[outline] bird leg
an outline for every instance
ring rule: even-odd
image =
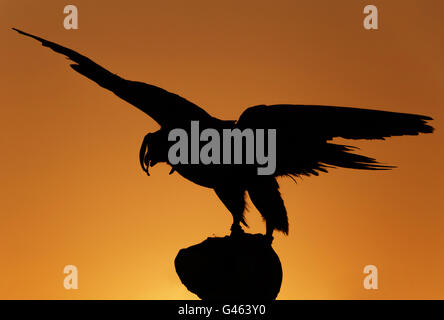
[[[266,232],[265,237],[266,241],[272,243],[273,239],[274,239],[273,237],[273,233],[274,229],[271,225],[270,223],[266,223]]]
[[[234,221],[230,229],[231,231],[230,237],[231,236],[240,236],[244,234],[246,234],[245,233],[240,224],[240,221]]]

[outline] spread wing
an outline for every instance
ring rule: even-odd
[[[379,164],[375,159],[352,153],[355,147],[336,144],[327,141],[337,137],[348,139],[384,139],[392,136],[415,135],[422,133],[433,133],[433,128],[426,123],[433,118],[420,115],[356,108],[300,105],[275,105],[269,106],[261,105],[248,108],[241,115],[236,125],[240,128],[260,128],[277,130],[277,156],[276,176],[285,175],[318,175],[318,171],[326,172],[328,167],[341,167],[358,169],[377,170],[389,169],[394,167]]]
[[[186,121],[203,119],[210,117],[208,113],[196,105],[185,99],[177,95],[155,86],[140,82],[127,80],[122,78],[116,74],[112,73],[88,58],[75,51],[44,39],[30,34],[14,28],[12,29],[21,34],[32,38],[40,42],[43,46],[48,47],[54,51],[68,57],[75,64],[70,64],[71,68],[105,88],[111,91],[119,97],[146,113],[162,126],[175,126],[186,120]]]

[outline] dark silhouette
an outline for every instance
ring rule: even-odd
[[[194,183],[213,189],[233,216],[232,233],[243,233],[240,222],[247,226],[244,217],[246,191],[265,220],[267,237],[271,240],[273,231],[278,230],[288,234],[288,222],[286,209],[280,194],[276,177],[283,176],[290,177],[316,175],[330,168],[338,167],[369,170],[386,170],[394,167],[380,164],[374,159],[353,153],[354,147],[332,143],[331,140],[336,137],[348,139],[384,139],[391,136],[414,135],[433,132],[433,128],[426,123],[431,118],[426,116],[355,108],[301,105],[290,105],[254,106],[245,110],[237,121],[226,121],[215,118],[196,105],[177,95],[152,85],[128,80],[110,72],[86,57],[72,50],[33,35],[14,29],[21,34],[39,40],[42,45],[68,57],[72,61],[71,68],[107,89],[152,117],[162,127],[159,131],[146,135],[140,151],[140,160],[143,170],[148,173],[148,168],[159,162],[168,162],[167,152],[171,143],[167,138],[169,131],[175,128],[189,129],[191,121],[198,120],[202,129],[213,128],[220,130],[227,128],[244,128],[277,129],[277,137],[276,172],[270,176],[257,176],[257,165],[174,165],[171,169]]]
[[[279,258],[264,235],[258,234],[249,234],[245,233],[237,236],[227,236],[223,238],[209,238],[201,243],[179,251],[175,261],[176,272],[186,288],[204,300],[238,300],[242,299],[253,300],[274,300],[279,293],[282,280],[282,268]]]

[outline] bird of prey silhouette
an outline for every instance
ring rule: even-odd
[[[140,152],[140,160],[143,170],[149,175],[148,168],[159,162],[165,162],[169,164],[167,155],[170,143],[167,138],[169,131],[175,128],[189,129],[191,121],[198,121],[201,128],[213,128],[217,130],[228,128],[276,129],[276,169],[273,175],[257,175],[255,165],[186,165],[182,164],[172,165],[172,172],[176,171],[185,178],[199,185],[214,189],[217,195],[233,216],[232,234],[242,233],[241,223],[247,226],[244,217],[246,191],[266,222],[266,236],[272,238],[274,229],[288,234],[288,221],[286,209],[280,194],[276,178],[282,176],[291,177],[315,175],[335,167],[370,170],[387,170],[394,167],[380,164],[374,159],[354,153],[355,147],[333,143],[332,139],[337,137],[348,139],[384,139],[392,136],[415,135],[422,133],[433,133],[433,128],[426,123],[433,118],[420,115],[356,108],[310,105],[260,105],[247,108],[237,121],[221,120],[213,117],[201,108],[186,99],[155,86],[140,82],[127,80],[107,70],[86,57],[70,49],[14,28],[12,29],[23,35],[30,37],[56,52],[65,55],[72,61],[71,68],[141,110],[155,120],[162,127],[158,132],[146,134]]]

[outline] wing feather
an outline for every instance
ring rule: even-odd
[[[337,167],[370,170],[387,170],[395,167],[380,164],[375,159],[353,153],[356,148],[344,145],[336,144],[329,141],[336,137],[348,139],[383,139],[394,136],[415,135],[422,133],[432,133],[434,129],[427,122],[433,118],[420,115],[356,108],[340,107],[297,105],[275,105],[269,106],[261,105],[248,108],[242,114],[236,124],[237,128],[276,129],[277,135],[276,176],[318,175],[318,172],[326,172],[328,168]]]
[[[15,28],[12,29],[25,36],[30,37],[40,42],[44,46],[49,48],[56,52],[66,56],[75,63],[70,65],[72,69],[95,82],[101,86],[111,91],[119,97],[146,113],[162,126],[168,125],[172,127],[185,120],[204,119],[211,117],[204,110],[187,100],[177,95],[155,86],[141,82],[126,80],[104,68],[85,56],[73,50],[31,34],[25,32]]]
[[[412,114],[357,108],[308,105],[273,105],[269,106],[261,105],[248,108],[243,112],[238,121],[238,126],[242,127],[281,128],[286,128],[291,131],[321,139],[329,140],[335,137],[339,137],[347,139],[382,139],[393,136],[412,135],[417,135],[420,133],[433,133],[433,128],[426,122],[433,119],[427,116]]]

